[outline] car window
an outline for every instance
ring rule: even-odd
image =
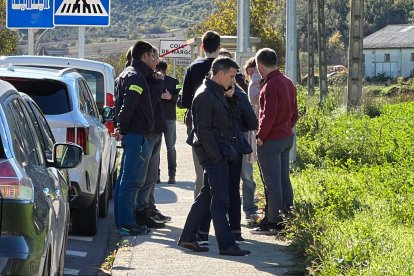
[[[86,81],[89,87],[93,97],[97,105],[100,114],[102,111],[103,107],[105,103],[105,95],[104,78],[103,74],[99,72],[87,70],[80,69],[76,69],[84,78]]]
[[[70,101],[66,85],[62,82],[51,80],[40,80],[20,78],[13,78],[1,77],[1,79],[5,80],[11,83],[18,91],[23,92],[30,96],[39,106],[43,113],[47,115],[54,115],[63,114],[71,111]]]
[[[87,110],[87,114],[94,117],[99,118],[99,115],[97,110],[96,105],[93,99],[90,91],[87,85],[83,80],[79,80],[79,86],[85,100]]]
[[[33,164],[38,165],[44,162],[43,157],[41,152],[42,150],[36,131],[35,131],[30,118],[23,110],[22,104],[20,100],[14,97],[7,105],[9,109],[9,113],[13,119],[9,121],[11,121],[11,127],[13,130],[13,146],[15,150],[16,155],[19,155],[18,160],[22,162],[29,162]]]
[[[47,159],[52,161],[53,157],[53,146],[55,141],[54,140],[53,135],[48,124],[46,120],[37,106],[30,103],[28,103],[29,107],[28,112],[34,124],[34,125],[39,137],[42,141],[42,146]]]

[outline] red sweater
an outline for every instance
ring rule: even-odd
[[[296,88],[290,79],[283,75],[278,69],[268,74],[262,87],[260,93],[259,102],[260,106],[259,113],[259,129],[257,133],[257,136],[264,141],[267,140],[280,140],[292,136],[293,132],[292,130],[298,118],[298,112],[296,94]]]

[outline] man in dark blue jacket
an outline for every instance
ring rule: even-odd
[[[164,132],[164,137],[167,151],[168,171],[168,177],[169,175],[168,184],[175,184],[176,182],[175,178],[176,172],[176,152],[175,148],[176,138],[176,104],[181,87],[177,79],[166,74],[168,66],[164,60],[162,60],[157,64],[157,69],[164,77],[164,89],[161,95],[161,105],[166,118],[165,125],[166,128]]]
[[[144,226],[139,226],[136,222],[133,211],[134,199],[134,195],[139,188],[136,183],[143,168],[144,161],[148,158],[147,140],[144,136],[154,130],[154,113],[151,101],[149,85],[147,81],[147,77],[152,74],[158,61],[157,54],[154,47],[149,43],[145,41],[137,41],[133,47],[131,52],[132,62],[120,75],[118,79],[116,95],[121,95],[117,101],[117,129],[113,135],[117,141],[122,141],[122,145],[124,150],[122,158],[122,164],[114,197],[115,213],[115,222],[118,230],[121,235],[134,235],[147,234],[150,230]]]
[[[227,103],[224,93],[226,89],[234,84],[238,66],[232,59],[225,57],[219,57],[213,61],[212,66],[213,77],[205,79],[204,84],[196,91],[192,106],[192,112],[194,128],[192,132],[194,137],[190,143],[192,143],[198,158],[204,169],[204,185],[192,206],[183,229],[178,245],[197,252],[209,251],[208,247],[201,247],[197,241],[196,234],[200,224],[210,211],[214,226],[220,254],[237,256],[248,255],[250,251],[240,249],[235,242],[226,216],[229,208],[229,168],[228,161],[233,159],[237,156],[234,124],[231,108]]]

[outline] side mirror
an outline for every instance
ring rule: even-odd
[[[108,122],[113,122],[114,120],[115,115],[115,111],[113,107],[104,106],[102,114],[102,119],[103,123]]]
[[[73,168],[75,167],[81,162],[83,154],[83,148],[75,144],[69,143],[56,143],[55,145],[54,143],[53,154],[53,159],[54,167],[59,168]]]

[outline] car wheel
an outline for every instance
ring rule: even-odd
[[[88,208],[79,210],[80,209],[73,209],[72,212],[73,216],[72,217],[72,230],[73,234],[80,235],[91,236],[95,235],[97,231],[97,227],[99,208],[99,187],[97,187],[94,199],[92,203]]]

